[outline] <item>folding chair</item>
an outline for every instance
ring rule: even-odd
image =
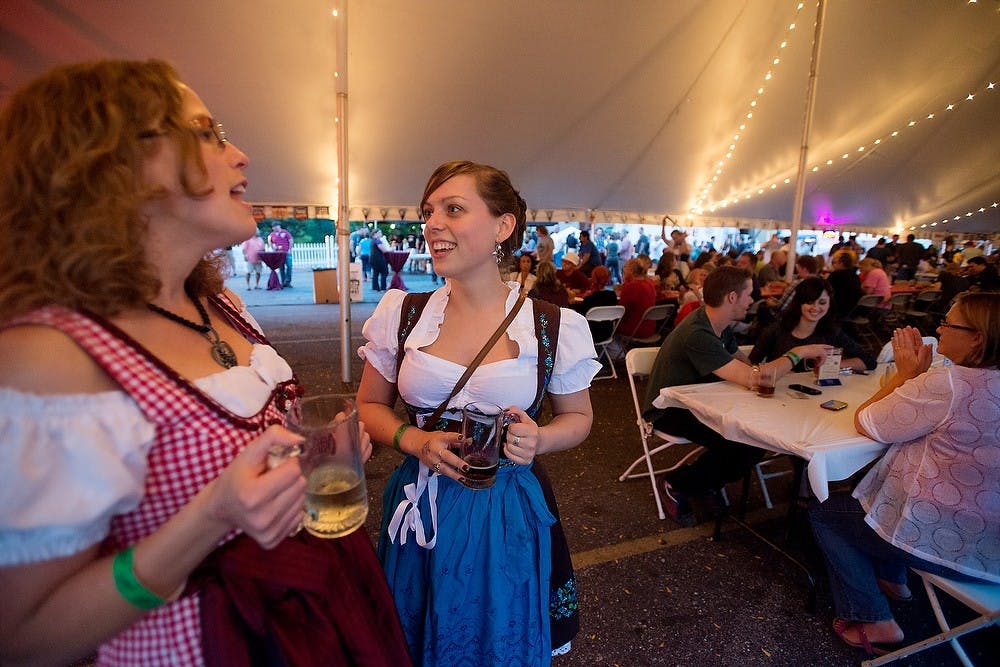
[[[914,325],[920,330],[922,334],[927,334],[931,333],[934,314],[931,309],[940,298],[941,294],[940,290],[926,290],[917,294],[912,303],[912,307],[905,312],[905,318],[907,322]]]
[[[675,436],[653,429],[652,424],[643,418],[641,405],[637,394],[635,375],[649,376],[658,352],[658,348],[650,347],[630,349],[626,354],[625,363],[638,427],[644,454],[636,459],[619,478],[622,483],[626,480],[645,477],[650,480],[660,520],[666,519],[656,479],[656,475],[672,471],[703,451],[703,447],[697,447],[688,453],[671,467],[654,471],[652,456],[672,446],[691,443],[687,439]],[[635,473],[631,472],[644,462],[647,471]],[[650,442],[654,436],[661,442],[650,450]]]
[[[766,455],[755,467],[756,474],[759,481],[762,493],[767,509],[773,509],[773,504],[770,497],[766,483],[767,479],[778,477],[791,473],[791,470],[782,470],[774,472],[764,472],[764,467],[767,467],[785,455],[772,452]]]
[[[876,332],[875,328],[878,324],[882,315],[879,306],[882,302],[882,297],[878,295],[864,295],[851,311],[845,322],[851,324],[861,344],[865,346],[873,354],[877,354],[883,344]]]
[[[909,309],[912,299],[912,295],[907,293],[897,293],[890,297],[891,308],[886,315],[886,324],[890,327],[894,328],[903,326],[905,322],[906,313]]]
[[[960,662],[966,667],[972,667],[973,664],[958,641],[959,636],[996,624],[1000,624],[1000,584],[985,582],[973,582],[957,581],[915,569],[915,573],[921,577],[934,613],[942,632],[931,637],[899,649],[873,660],[864,661],[862,665],[874,667],[890,663],[898,659],[912,655],[930,647],[946,642],[950,643]],[[935,589],[940,589],[980,615],[976,618],[955,628],[951,628],[945,616]]]
[[[648,346],[659,345],[676,312],[676,306],[672,304],[659,304],[647,309],[642,318],[631,333],[635,333],[644,321],[657,321],[656,331],[651,336],[638,338],[631,335],[625,335],[619,332],[619,337],[626,350],[636,346]]]
[[[616,340],[615,336],[619,323],[625,312],[625,306],[596,306],[588,310],[585,316],[589,322],[611,322],[610,334],[601,341],[594,340],[595,348],[598,352],[598,360],[604,357],[607,361],[611,371],[609,375],[597,375],[593,379],[617,378],[617,373],[614,365],[614,361],[608,349]]]

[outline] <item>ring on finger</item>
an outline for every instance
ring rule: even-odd
[[[433,464],[432,468],[434,472],[439,473],[441,469],[441,462],[440,462]]]
[[[511,443],[515,446],[519,446],[520,438],[519,436],[515,435],[514,436],[513,443]]]

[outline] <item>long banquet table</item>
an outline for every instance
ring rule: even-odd
[[[773,398],[761,398],[746,388],[727,381],[662,388],[653,405],[658,408],[679,407],[689,409],[704,423],[727,438],[772,451],[797,456],[807,461],[807,474],[813,492],[822,501],[829,496],[829,482],[846,479],[882,454],[888,445],[858,434],[854,426],[854,413],[857,407],[876,392],[885,364],[866,375],[841,375],[842,386],[818,387],[823,395],[794,398],[789,395],[788,385],[796,383],[814,386],[812,373],[790,373],[779,379]],[[832,399],[847,402],[847,408],[835,412],[819,407],[821,403]]]

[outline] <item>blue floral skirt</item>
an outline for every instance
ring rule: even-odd
[[[442,667],[457,665],[502,665],[506,667],[550,664],[552,649],[569,641],[578,628],[575,585],[562,531],[548,501],[553,498],[543,471],[538,477],[532,467],[509,465],[500,467],[494,487],[484,490],[470,490],[446,477],[436,476],[436,536],[433,527],[429,486],[415,502],[426,541],[437,540],[432,549],[421,547],[412,532],[389,539],[389,526],[401,503],[407,505],[407,485],[417,485],[420,463],[409,455],[390,478],[383,496],[383,515],[378,550],[415,665]],[[568,573],[553,574],[553,534],[558,532],[560,570],[569,567]],[[409,486],[411,502],[415,486]]]

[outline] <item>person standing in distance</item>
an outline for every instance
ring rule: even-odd
[[[277,251],[281,251],[286,253],[285,262],[279,271],[282,287],[291,287],[292,271],[292,257],[291,252],[293,244],[293,239],[291,233],[284,229],[277,220],[272,225],[272,231],[268,238],[270,245]]]

